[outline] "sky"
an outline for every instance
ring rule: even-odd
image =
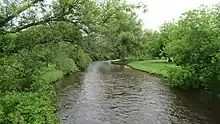
[[[147,5],[148,13],[147,11],[144,15],[142,12],[138,11],[137,11],[139,18],[143,20],[144,25],[144,29],[149,29],[158,30],[161,25],[166,21],[169,21],[173,19],[178,19],[182,12],[183,13],[189,10],[198,8],[199,6],[203,4],[206,6],[213,6],[211,5],[220,3],[220,0],[125,0],[129,3],[136,3],[141,2]]]

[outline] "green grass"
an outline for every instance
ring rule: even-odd
[[[135,69],[146,72],[153,74],[159,75],[165,77],[167,77],[168,73],[167,75],[168,68],[177,67],[174,63],[169,63],[165,60],[147,60],[143,61],[137,61],[129,63],[128,66],[129,66]]]

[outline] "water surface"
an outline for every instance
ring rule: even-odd
[[[220,105],[218,98],[206,92],[192,91],[183,91],[175,89],[171,89],[165,85],[165,82],[161,79],[145,73],[133,70],[125,66],[114,65],[107,61],[105,62],[94,62],[83,72],[73,74],[63,79],[58,92],[61,104],[61,108],[58,114],[61,118],[62,124],[220,124]]]

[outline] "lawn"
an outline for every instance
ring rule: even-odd
[[[128,65],[133,68],[139,70],[144,71],[149,73],[154,74],[160,75],[164,77],[167,77],[167,72],[168,68],[177,67],[174,63],[169,63],[165,60],[147,60],[143,61],[137,61],[129,63]]]

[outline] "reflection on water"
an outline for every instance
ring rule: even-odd
[[[220,107],[217,100],[212,98],[208,93],[195,91],[193,92],[187,92],[168,88],[165,84],[163,80],[152,76],[145,73],[136,71],[124,66],[114,65],[110,64],[107,60],[106,62],[93,62],[84,72],[73,74],[63,79],[58,93],[61,101],[61,108],[58,114],[60,115],[63,124],[136,124],[216,124],[220,123]]]

